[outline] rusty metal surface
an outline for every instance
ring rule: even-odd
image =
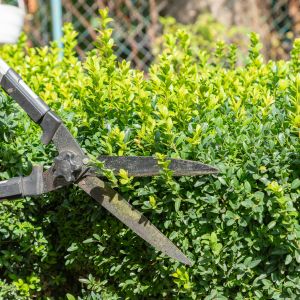
[[[43,193],[47,193],[58,189],[72,184],[74,183],[67,182],[63,177],[61,178],[55,177],[54,172],[54,168],[53,166],[47,170],[43,172]]]
[[[75,154],[79,159],[84,160],[86,157],[83,151],[75,139],[71,134],[64,124],[61,124],[57,130],[52,140],[56,147],[59,153],[71,152]],[[51,192],[52,191],[69,185],[74,182],[69,182],[64,179],[66,178],[55,176],[55,163],[47,170],[43,172],[43,193]],[[88,168],[83,167],[81,172],[78,176],[78,178],[85,174]]]
[[[61,124],[57,130],[52,140],[56,147],[59,153],[64,152],[70,151],[74,153],[80,157],[84,159],[85,155],[83,151],[75,139],[69,131],[64,124]]]
[[[144,216],[130,205],[127,201],[106,183],[96,177],[89,176],[82,179],[76,184],[122,222],[131,229],[138,235],[158,250],[183,263],[191,266],[193,263],[164,235]]]
[[[104,163],[105,168],[110,169],[113,171],[115,175],[119,175],[120,170],[122,169],[128,172],[128,176],[139,177],[158,176],[162,170],[155,157],[144,157],[132,156],[128,157],[124,156],[101,156],[97,159]],[[218,170],[211,166],[194,161],[177,159],[170,159],[171,161],[169,169],[173,171],[173,176],[193,176],[209,174],[217,174]],[[69,185],[72,183],[66,181],[64,178],[55,176],[54,166],[43,172],[43,194]],[[102,178],[106,177],[100,173],[102,171],[95,167],[90,169],[83,167],[82,171],[77,178],[82,178],[84,174],[95,177]],[[56,142],[62,150],[68,145],[62,146],[58,139]],[[77,143],[71,147],[74,151],[78,147]],[[66,139],[62,139],[66,144]]]
[[[101,156],[97,159],[104,163],[105,168],[110,169],[118,176],[120,170],[123,169],[127,171],[129,176],[137,177],[141,177],[154,176],[159,175],[162,170],[158,163],[157,159],[154,157],[123,156],[122,156]],[[196,161],[177,159],[167,159],[171,161],[168,168],[173,172],[173,176],[194,176],[199,175],[214,174],[219,173],[217,169],[208,165]]]

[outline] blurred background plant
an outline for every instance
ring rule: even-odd
[[[291,49],[293,39],[300,36],[300,0],[268,0],[264,1],[256,0],[188,0],[184,1],[176,0],[97,0],[84,0],[78,1],[70,0],[47,1],[43,0],[27,0],[28,8],[28,14],[25,30],[29,37],[30,44],[39,46],[48,44],[53,37],[53,27],[56,21],[50,13],[54,2],[61,4],[58,8],[62,10],[62,22],[72,22],[74,27],[79,34],[76,49],[81,57],[85,57],[85,51],[92,49],[97,36],[97,29],[99,25],[97,21],[99,8],[109,7],[110,15],[114,20],[113,24],[116,55],[120,58],[124,58],[131,62],[133,66],[140,69],[147,70],[156,53],[156,40],[160,38],[162,32],[172,28],[169,17],[175,18],[178,23],[185,24],[187,28],[197,34],[198,39],[197,44],[201,41],[205,48],[212,37],[226,37],[225,40],[232,39],[234,35],[244,44],[248,41],[236,31],[237,29],[251,31],[259,33],[263,44],[262,53],[266,59],[287,59]],[[163,28],[160,22],[160,17],[166,17],[168,21],[163,21]],[[243,47],[245,52],[248,47]]]
[[[229,27],[215,20],[211,14],[204,13],[198,16],[194,23],[190,24],[186,24],[178,23],[174,17],[161,17],[160,20],[162,35],[158,36],[152,49],[153,54],[157,57],[163,50],[164,40],[169,35],[173,35],[180,30],[188,33],[191,35],[190,48],[194,57],[199,56],[199,53],[204,51],[208,53],[214,51],[222,43],[231,44],[235,46],[237,51],[236,55],[237,55],[238,64],[245,62],[248,46],[248,40],[247,36],[249,33],[249,29],[235,26]]]

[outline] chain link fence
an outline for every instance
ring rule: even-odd
[[[153,54],[152,50],[156,37],[160,34],[161,30],[159,19],[159,15],[168,15],[168,8],[171,1],[161,0],[100,0],[96,1],[90,0],[62,0],[63,12],[63,21],[73,23],[75,29],[79,33],[77,51],[80,56],[84,58],[85,52],[93,48],[93,43],[96,38],[97,19],[99,16],[99,9],[106,7],[109,8],[111,16],[114,20],[113,24],[114,30],[114,38],[116,45],[116,53],[118,57],[126,59],[130,61],[134,67],[141,69],[146,70],[153,58]],[[291,48],[291,42],[293,38],[300,35],[300,0],[267,0],[264,3],[264,13],[262,17],[269,26],[266,47],[268,50],[268,58],[286,58]],[[32,45],[46,45],[51,39],[51,21],[49,1],[41,0],[34,0],[38,2],[38,9],[35,14],[29,16],[26,26]]]
[[[36,7],[32,13],[28,8],[28,13],[26,17],[25,24],[25,31],[29,37],[29,42],[31,46],[42,46],[46,45],[50,42],[52,37],[51,30],[51,22],[50,5],[49,1],[40,0],[36,3]]]
[[[292,46],[292,42],[295,37],[300,37],[300,0],[269,0],[270,4],[270,9],[268,19],[269,24],[270,22],[270,58],[277,59],[287,59]]]

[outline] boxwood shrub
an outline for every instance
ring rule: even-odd
[[[173,178],[167,170],[158,177],[139,179],[130,178],[123,172],[118,178],[109,178],[134,206],[142,212],[195,262],[194,267],[186,267],[157,252],[82,192],[74,187],[51,193],[42,197],[0,202],[0,299],[260,299],[300,299],[300,228],[299,224],[300,160],[299,130],[300,126],[300,40],[295,41],[290,60],[264,62],[259,52],[261,46],[257,35],[251,34],[248,58],[244,66],[236,67],[236,48],[220,42],[214,53],[199,51],[197,55],[189,49],[193,36],[182,30],[165,36],[164,49],[147,74],[131,68],[129,62],[117,62],[107,11],[102,11],[101,28],[95,49],[88,53],[86,60],[82,61],[75,55],[76,35],[70,24],[65,26],[63,57],[56,43],[44,48],[30,48],[26,46],[26,37],[22,37],[17,45],[3,46],[0,50],[0,56],[15,68],[29,85],[58,113],[78,140],[81,146],[94,155],[154,155],[196,160],[216,166],[221,172],[213,176]],[[49,165],[56,153],[53,144],[45,147],[40,144],[40,130],[11,99],[0,92],[0,176],[2,180],[22,174],[30,174],[32,163]]]

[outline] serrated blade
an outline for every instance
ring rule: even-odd
[[[191,266],[192,262],[164,235],[144,216],[130,205],[126,200],[106,183],[96,177],[88,176],[79,181],[77,185],[92,197],[105,208],[142,238],[158,250],[183,263]]]
[[[123,169],[127,171],[129,176],[140,177],[152,176],[159,175],[162,168],[158,163],[155,157],[124,156],[101,156],[97,159],[104,163],[105,168],[113,170],[114,174],[118,175],[120,170]],[[179,159],[167,159],[171,161],[169,167],[170,170],[173,171],[173,176],[192,176],[210,174],[214,174],[219,173],[217,169],[211,166],[195,161]]]

